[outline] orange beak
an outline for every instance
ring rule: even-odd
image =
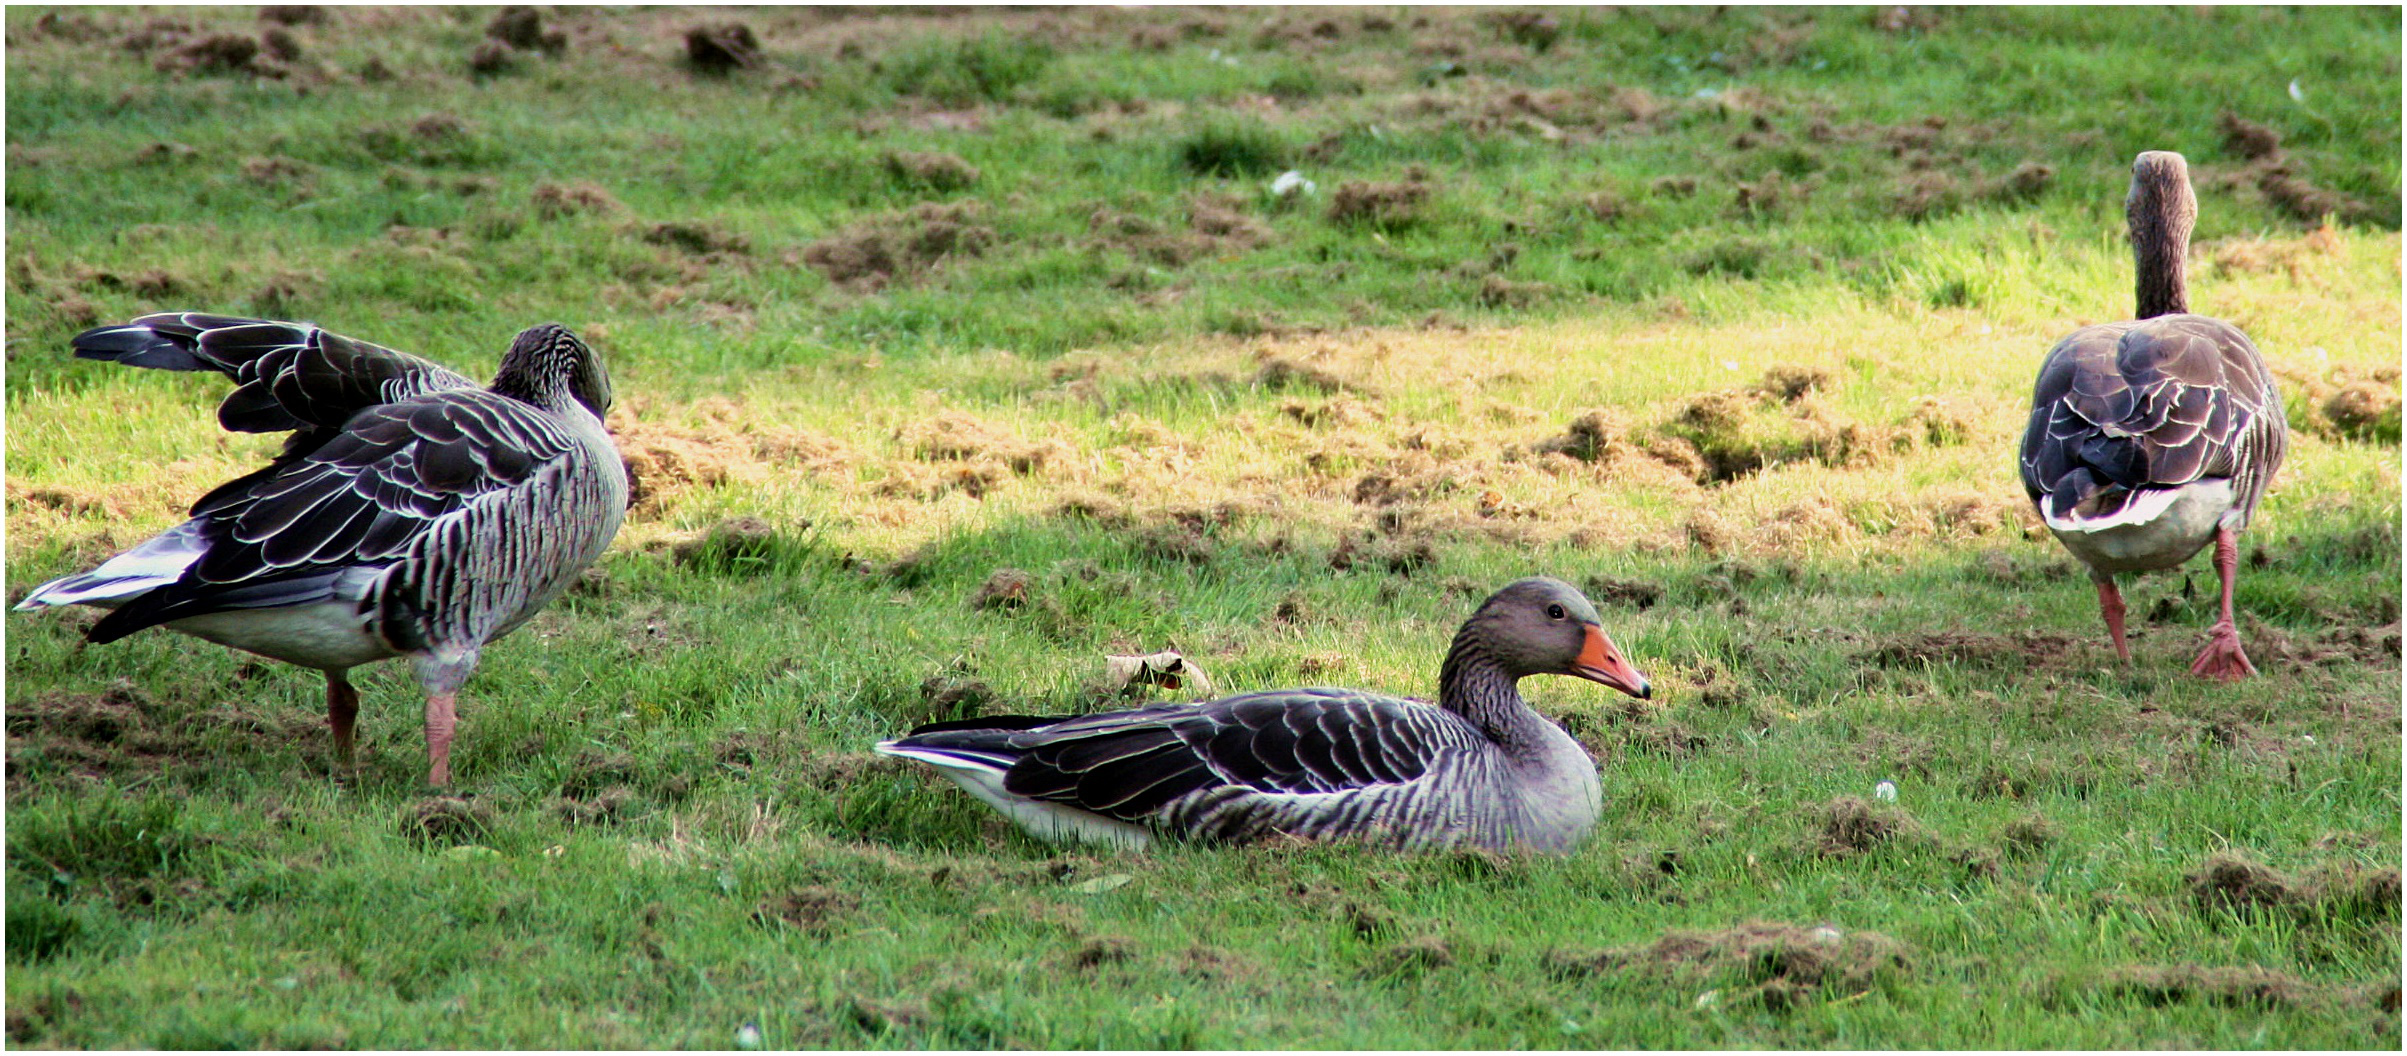
[[[1647,679],[1635,669],[1598,625],[1590,624],[1585,626],[1586,636],[1584,647],[1576,659],[1570,673],[1618,690],[1639,699],[1651,699],[1651,687]]]

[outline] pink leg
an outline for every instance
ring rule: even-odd
[[[337,777],[355,777],[354,734],[358,700],[358,694],[342,673],[330,671],[326,673],[328,720],[331,728],[336,759]]]
[[[428,782],[431,786],[440,787],[447,785],[449,778],[449,751],[455,726],[456,693],[438,693],[428,695],[425,708],[425,736],[430,767]]]
[[[2237,559],[2236,536],[2229,528],[2219,529],[2215,541],[2214,562],[2221,586],[2219,618],[2211,628],[2209,643],[2193,665],[2191,673],[2204,677],[2230,681],[2253,676],[2258,672],[2244,653],[2234,622],[2232,601]]]
[[[2130,656],[2125,637],[2125,623],[2126,607],[2113,580],[2109,577],[2097,580],[2096,584],[2102,615],[2108,627],[2111,639],[2119,659],[2129,662]]]

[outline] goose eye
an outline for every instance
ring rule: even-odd
[[[1559,604],[1550,604],[1547,609],[1547,614],[1550,619],[1559,620],[1564,619],[1566,614],[1564,608]]]

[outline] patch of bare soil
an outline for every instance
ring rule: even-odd
[[[737,22],[693,26],[683,32],[686,63],[697,73],[724,77],[739,70],[758,68],[764,60],[758,38],[748,24]]]
[[[727,232],[711,224],[696,222],[662,222],[646,227],[641,234],[642,239],[650,244],[674,248],[698,256],[717,254],[743,255],[752,251],[749,238],[739,233]]]
[[[545,27],[542,11],[522,4],[502,7],[486,25],[485,34],[488,38],[521,51],[538,51],[555,56],[564,52],[569,40],[564,30]]]
[[[2328,867],[2309,879],[2297,880],[2236,854],[2217,854],[2184,878],[2193,901],[2201,910],[2225,909],[2244,914],[2283,913],[2307,923],[2373,923],[2400,919],[2401,873],[2397,867],[2372,869],[2352,864]]]
[[[1339,186],[1332,197],[1328,218],[1331,222],[1348,226],[1365,226],[1391,231],[1421,222],[1425,208],[1433,194],[1433,188],[1422,179],[1408,179],[1400,182],[1350,181]]]
[[[1071,963],[1078,969],[1089,970],[1108,964],[1124,963],[1134,959],[1136,951],[1135,945],[1124,939],[1106,936],[1093,939],[1087,942],[1072,956]]]
[[[1381,950],[1360,973],[1366,979],[1410,979],[1437,969],[1453,966],[1459,959],[1450,944],[1437,937],[1423,936]]]
[[[819,885],[806,885],[791,888],[762,900],[753,911],[752,920],[765,926],[790,926],[810,934],[822,936],[832,933],[837,925],[859,908],[860,901],[856,896],[835,888]]]
[[[990,575],[968,599],[969,607],[976,610],[1015,609],[1028,604],[1034,580],[1027,572],[1014,568],[1001,568]]]
[[[2298,1005],[2319,996],[2319,989],[2289,974],[2257,966],[2210,967],[2182,964],[2167,966],[2130,966],[2107,974],[2100,987],[2109,994],[2136,998],[2150,1005],[2165,1005],[2195,1001],[2225,1005],[2269,1007]]]
[[[952,461],[997,463],[1017,475],[1040,474],[1049,463],[1068,456],[1068,446],[1057,440],[1028,441],[1007,428],[959,411],[948,411],[908,423],[897,431],[894,438],[909,448],[915,457],[925,461]]]
[[[770,424],[733,401],[713,399],[694,405],[701,423],[691,426],[647,421],[640,401],[630,401],[612,414],[611,431],[632,476],[631,516],[658,516],[674,499],[695,488],[763,483],[776,473],[801,470],[828,472],[852,467],[860,457],[851,447],[825,434],[793,426]]]
[[[472,842],[489,833],[496,818],[494,809],[487,803],[460,797],[431,796],[402,808],[397,820],[401,833],[414,840],[430,844],[452,844]]]
[[[915,280],[951,258],[980,256],[996,241],[996,231],[983,223],[987,211],[982,203],[971,200],[948,203],[925,203],[903,212],[878,215],[856,223],[805,247],[800,260],[837,285],[860,290],[876,290],[896,282]]]
[[[746,516],[720,522],[701,535],[675,544],[670,552],[674,561],[684,567],[719,571],[762,566],[779,547],[782,533],[761,518]],[[800,528],[806,530],[809,526],[806,521]]]
[[[1847,796],[1836,799],[1814,810],[1816,854],[1826,857],[1848,857],[1867,852],[1896,839],[1928,840],[1926,832],[1911,816],[1900,809],[1872,804],[1859,797]]]
[[[2010,665],[2037,668],[2063,665],[2074,654],[2073,638],[2027,630],[2004,635],[1969,632],[1941,631],[1876,638],[1878,645],[1860,655],[1863,660],[1884,667],[1911,667],[1934,663],[1965,665]]]
[[[538,219],[555,220],[581,214],[613,215],[625,212],[625,207],[602,187],[590,181],[573,181],[566,183],[543,182],[536,185],[530,197]]]
[[[1617,579],[1601,575],[1592,575],[1585,580],[1583,585],[1588,596],[1595,601],[1608,604],[1627,604],[1640,611],[1647,610],[1660,600],[1664,592],[1661,586],[1651,582]]]
[[[1883,977],[1912,968],[1905,945],[1876,931],[1848,931],[1829,924],[1810,927],[1753,920],[1729,929],[1714,931],[1672,931],[1654,942],[1591,953],[1554,953],[1547,958],[1548,969],[1565,978],[1634,974],[1681,977],[1703,975],[1733,977],[1750,986],[1732,999],[1780,1010],[1812,999],[1816,992],[1830,988],[1861,992]]]

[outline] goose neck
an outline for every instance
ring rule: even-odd
[[[2129,236],[2135,263],[2136,318],[2143,319],[2187,312],[2186,260],[2197,207],[2184,170],[2172,163],[2148,167],[2136,178],[2127,205]]]
[[[1525,724],[1535,716],[1518,692],[1518,676],[1511,673],[1489,650],[1476,624],[1467,625],[1456,639],[1441,670],[1439,704],[1472,722],[1492,739],[1508,746],[1520,739]]]

